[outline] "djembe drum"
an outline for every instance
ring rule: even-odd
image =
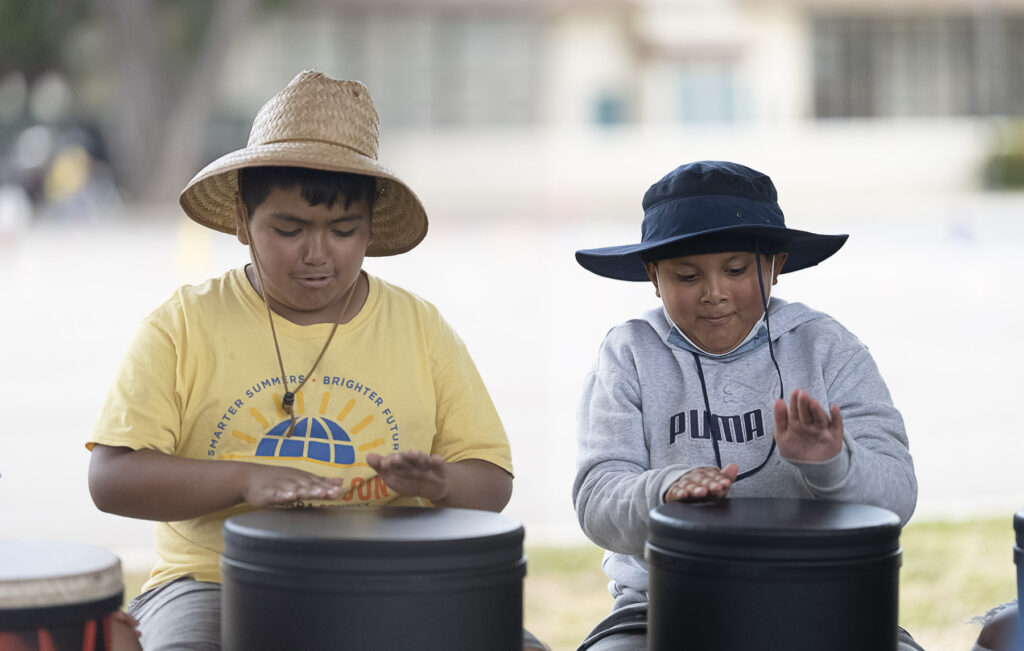
[[[657,651],[822,651],[896,651],[898,604],[898,573],[901,560],[900,521],[894,513],[878,507],[821,500],[754,498],[732,498],[714,502],[665,504],[652,510],[645,555],[650,571],[648,623],[648,648]]]
[[[259,511],[229,518],[224,525],[222,616],[222,646],[225,650],[292,649],[388,649],[500,651],[522,649],[522,586],[526,562],[522,552],[523,526],[505,516],[487,511],[398,507],[356,509],[333,507],[320,509]]]
[[[0,540],[0,651],[101,651],[111,649],[110,614],[120,608],[124,596],[120,562],[117,556],[100,547],[69,542]]]

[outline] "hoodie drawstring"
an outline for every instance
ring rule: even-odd
[[[701,361],[699,356],[691,351],[695,362],[700,383],[705,407],[705,416],[707,420],[715,456],[716,465],[719,469],[724,467],[718,442],[721,434],[718,430],[718,423],[712,414]],[[776,370],[780,383],[780,391],[779,398],[784,400],[784,387],[780,368],[774,354],[765,288],[763,281],[760,259],[759,242],[755,239],[755,257],[758,280],[768,338],[768,345],[770,357]],[[746,478],[755,474],[765,467],[775,451],[776,444],[773,435],[769,451],[763,462],[754,468],[738,474],[736,481]]]

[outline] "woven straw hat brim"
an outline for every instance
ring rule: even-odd
[[[415,247],[426,235],[428,223],[424,208],[415,193],[377,161],[341,145],[317,141],[288,141],[250,146],[223,156],[208,165],[193,178],[179,196],[179,203],[190,218],[203,225],[222,232],[235,234],[235,196],[238,189],[237,170],[245,167],[266,166],[291,166],[368,175],[378,178],[378,195],[375,200],[372,217],[372,235],[366,252],[366,256],[387,256],[403,253]]]

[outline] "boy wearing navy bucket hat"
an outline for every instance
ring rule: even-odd
[[[247,146],[213,161],[190,181],[178,198],[186,214],[201,225],[233,235],[248,248],[251,262],[197,286],[182,287],[144,320],[126,355],[90,440],[89,487],[96,506],[107,512],[155,521],[156,564],[143,590],[127,609],[140,621],[144,649],[219,649],[220,641],[222,526],[228,517],[259,508],[297,506],[423,506],[502,511],[512,491],[511,453],[505,430],[464,343],[432,304],[363,270],[364,257],[399,255],[415,247],[427,233],[427,216],[414,191],[378,161],[378,115],[364,85],[305,70],[258,110]],[[546,649],[524,630],[524,648]]]
[[[667,502],[749,496],[815,498],[876,505],[894,511],[905,525],[916,505],[917,485],[903,421],[867,348],[832,317],[770,295],[779,275],[812,267],[839,251],[848,235],[821,235],[787,227],[769,176],[731,161],[701,161],[680,166],[650,187],[644,197],[641,243],[576,251],[577,262],[589,271],[611,279],[652,283],[662,305],[611,329],[600,347],[597,362],[586,378],[578,413],[578,455],[572,496],[579,521],[587,536],[606,550],[603,566],[615,601],[611,614],[592,631],[579,650],[629,651],[646,649],[648,571],[643,557],[649,511]],[[905,630],[895,631],[900,650],[921,649]]]

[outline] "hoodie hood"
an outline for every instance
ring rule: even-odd
[[[758,331],[755,336],[734,350],[724,354],[709,353],[689,343],[675,324],[670,321],[663,306],[647,311],[642,317],[652,328],[669,348],[677,351],[694,353],[704,358],[722,362],[729,362],[737,360],[762,347],[768,343],[767,329],[763,319],[759,323]],[[786,333],[803,324],[818,318],[826,318],[825,314],[813,310],[800,303],[789,303],[774,296],[769,304],[767,317],[770,324],[771,340],[775,342]]]

